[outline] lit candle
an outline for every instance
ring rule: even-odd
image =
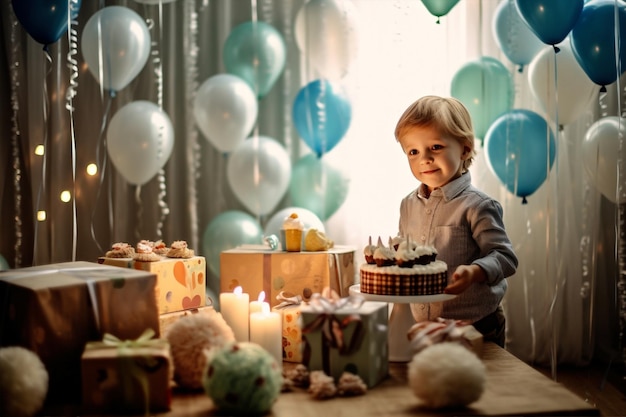
[[[262,291],[259,293],[258,300],[256,301],[251,301],[250,303],[249,310],[250,314],[257,312],[262,312],[263,310],[263,304],[269,304],[263,300],[265,300],[265,293],[266,292]]]
[[[234,289],[233,293],[220,293],[220,311],[224,319],[234,332],[235,338],[238,342],[245,342],[249,341],[249,295],[242,292],[242,287],[239,286]]]
[[[262,304],[262,311],[250,314],[250,342],[258,344],[275,357],[278,365],[282,367],[282,318],[280,314],[275,312],[270,311],[269,303]]]

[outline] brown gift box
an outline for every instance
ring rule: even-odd
[[[159,328],[157,303],[155,295],[156,276],[150,273],[87,262],[68,262],[6,271],[0,274],[0,346],[22,346],[36,353],[45,365],[50,377],[49,383],[48,402],[58,403],[78,401],[80,396],[80,359],[86,343],[91,340],[101,340],[104,333],[110,333],[122,339],[136,339],[147,329],[153,329],[158,336]]]
[[[88,342],[81,359],[83,405],[86,412],[136,414],[171,410],[171,376],[173,371],[168,341],[164,339],[154,339],[135,341],[116,341],[106,335],[103,342]]]
[[[272,308],[280,303],[275,297],[283,291],[295,295],[303,295],[307,298],[303,290],[308,289],[312,293],[321,293],[324,287],[329,287],[334,290],[342,297],[349,296],[349,287],[355,283],[354,247],[346,246],[337,246],[327,251],[311,252],[291,252],[236,248],[220,252],[220,292],[232,292],[236,286],[241,286],[244,292],[250,294],[250,300],[256,300],[260,291],[265,291],[267,301]]]

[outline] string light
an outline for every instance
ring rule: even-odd
[[[46,219],[46,212],[45,210],[41,210],[37,212],[37,220],[41,222],[45,221]]]
[[[97,174],[98,170],[98,168],[96,164],[95,163],[91,163],[87,165],[86,170],[87,175],[91,176],[95,176]]]
[[[37,145],[34,151],[35,155],[42,156],[45,154],[45,149],[43,145]]]
[[[70,201],[71,199],[71,192],[66,190],[61,192],[60,197],[61,201],[66,203]]]

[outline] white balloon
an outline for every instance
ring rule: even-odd
[[[176,1],[177,0],[135,0],[136,2],[146,4],[153,4],[153,5],[169,3]]]
[[[285,194],[289,185],[291,174],[291,163],[290,158],[283,145],[271,138],[263,136],[247,138],[229,157],[227,164],[227,178],[230,186],[236,196],[247,208],[253,215],[264,215],[272,211]]]
[[[554,121],[557,116],[559,125],[565,125],[577,120],[590,105],[598,90],[597,86],[592,82],[578,63],[572,51],[569,39],[557,45],[560,50],[556,55],[556,89],[555,85],[555,52],[552,46],[544,47],[529,64],[528,79],[531,92],[538,103],[546,113],[548,118]]]
[[[294,24],[296,42],[301,52],[306,56],[306,60],[311,63],[322,76],[331,80],[338,80],[346,75],[356,58],[358,50],[357,10],[350,0],[310,0],[303,5],[298,12]]]
[[[258,113],[258,104],[256,94],[244,80],[237,76],[229,74],[218,74],[207,79],[199,88],[195,98],[193,111],[196,123],[207,140],[220,151],[226,153],[233,151],[243,142],[252,129],[256,121]]]
[[[169,116],[154,103],[140,100],[127,104],[118,110],[110,120],[107,135],[107,150],[113,164],[120,174],[130,183],[136,185],[142,185],[152,179],[165,164],[172,153],[174,141],[174,130]]]
[[[124,88],[139,74],[145,65],[150,53],[151,37],[147,26],[143,18],[130,8],[119,6],[110,6],[101,9],[92,15],[87,22],[84,28],[81,40],[81,51],[91,73],[105,89],[115,92]]]
[[[584,166],[594,185],[602,194],[614,203],[626,204],[626,185],[622,179],[618,193],[617,186],[618,182],[618,165],[620,153],[620,141],[626,141],[626,120],[617,116],[609,116],[597,120],[587,131],[582,146]],[[625,174],[623,168],[621,176]]]
[[[495,40],[499,47],[509,60],[515,64],[520,65],[520,73],[522,70],[523,66],[529,64],[536,55],[545,45],[533,32],[523,19],[513,1],[505,0],[501,0],[494,13],[492,23],[492,32]]]
[[[280,238],[281,236],[280,232],[282,228],[283,220],[293,213],[297,213],[300,220],[303,222],[304,226],[302,240],[302,247],[304,247],[304,241],[306,236],[306,232],[310,229],[313,228],[325,233],[325,226],[318,216],[313,212],[307,209],[299,207],[287,207],[273,214],[264,227],[264,235],[266,236],[275,235]]]

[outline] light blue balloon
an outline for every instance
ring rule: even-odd
[[[284,70],[286,59],[286,46],[282,34],[271,25],[260,21],[250,21],[241,24],[232,29],[224,44],[223,53],[223,59],[227,72],[238,76],[247,82],[256,93],[258,98],[263,98],[271,89]]]
[[[235,210],[231,210],[219,214],[210,221],[203,234],[203,252],[206,258],[209,269],[215,276],[219,277],[220,273],[220,255],[222,251],[234,248],[243,244],[263,244],[263,231],[258,221],[254,217],[244,212]],[[217,287],[219,290],[219,283]]]
[[[499,117],[488,130],[485,140],[485,147],[488,164],[491,170],[506,187],[509,192],[523,198],[522,203],[526,204],[526,197],[535,192],[544,182],[555,159],[555,138],[545,119],[533,111],[522,109],[515,109]]]
[[[520,73],[524,66],[529,64],[532,60],[542,49],[545,45],[532,31],[524,21],[513,3],[508,0],[501,0],[497,7],[493,17],[492,29],[494,37],[499,47],[508,59],[513,63],[520,66]]]
[[[620,32],[618,37],[620,46],[619,67],[623,73],[626,69],[626,5],[622,2],[615,2],[611,0],[597,0],[585,4],[579,18],[570,35],[570,40],[574,56],[589,78],[595,83],[603,87],[616,81],[618,75],[616,63],[615,43],[616,39],[615,11],[617,10]]]
[[[4,256],[0,254],[0,271],[11,269],[7,261],[4,257]]]
[[[439,18],[447,14],[460,0],[422,0],[422,2],[430,13],[435,16]],[[440,22],[438,18],[437,23]]]
[[[348,192],[349,180],[342,171],[334,167],[314,154],[308,154],[297,161],[292,170],[291,180],[289,186],[290,197],[294,205],[311,211],[324,221],[331,217],[341,206],[345,202]]]
[[[563,41],[572,29],[576,23],[583,7],[583,0],[515,0],[516,6],[522,18],[534,33],[546,44],[551,45],[555,45]]]
[[[299,135],[312,150],[320,157],[334,148],[346,134],[351,122],[352,110],[350,102],[346,96],[339,87],[324,79],[317,79],[300,89],[294,101],[293,110],[293,120]]]
[[[454,76],[451,83],[451,95],[461,101],[467,108],[472,118],[474,133],[477,138],[484,139],[487,129],[500,115],[512,109],[514,98],[514,83],[510,71],[497,59],[488,56],[484,56],[476,60],[471,61],[461,67]]]

